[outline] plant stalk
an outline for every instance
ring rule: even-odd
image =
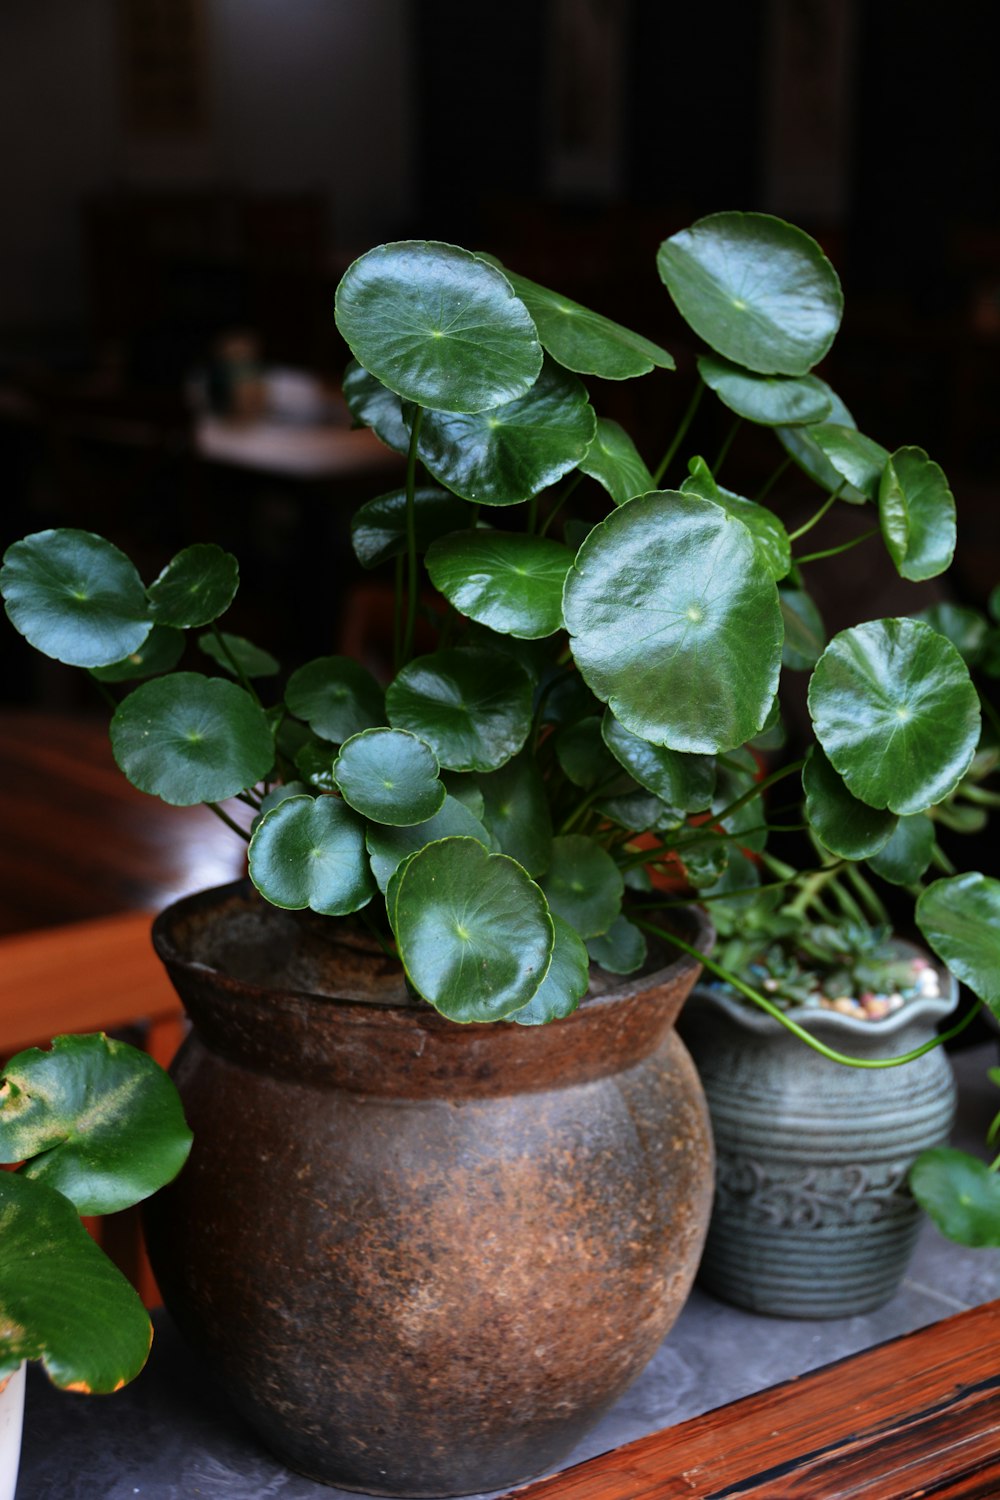
[[[696,414],[705,390],[705,385],[699,374],[695,388],[686,410],[667,450],[653,474],[654,487],[659,487],[660,482],[676,454]]]
[[[880,534],[880,527],[874,527],[850,541],[835,547],[802,556],[795,559],[796,565],[800,567],[805,564],[844,553]]]
[[[411,429],[406,472],[407,591],[407,607],[401,657],[402,664],[411,660],[414,642],[417,606],[418,568],[415,516],[415,483],[419,436],[422,424],[423,408],[417,407]]]

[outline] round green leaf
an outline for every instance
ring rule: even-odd
[[[439,811],[423,823],[404,827],[389,827],[373,822],[366,830],[366,841],[373,873],[380,890],[385,892],[395,872],[406,859],[430,843],[449,837],[472,837],[489,849],[490,837],[482,823],[469,808],[453,796],[447,795]]]
[[[697,364],[702,380],[713,390],[723,404],[742,418],[761,425],[774,426],[821,422],[830,413],[831,403],[826,384],[814,376],[789,377],[756,374],[715,355],[700,355]]]
[[[324,791],[335,792],[337,788],[333,773],[334,752],[329,743],[315,739],[310,739],[296,750],[294,757],[294,764],[299,773],[311,787]]]
[[[274,741],[265,713],[242,688],[230,682],[193,673],[176,673],[142,684],[119,705],[109,728],[116,763],[134,786],[173,805],[185,806],[228,799],[269,775],[274,759]]]
[[[547,868],[551,857],[552,833],[551,817],[545,784],[534,757],[526,749],[491,774],[480,776],[478,782],[483,800],[482,821],[501,851],[516,859],[531,875],[537,877]]]
[[[313,732],[323,739],[339,744],[366,729],[379,726],[385,722],[384,700],[382,690],[369,671],[348,657],[327,656],[309,662],[293,673],[287,684],[285,701],[290,713],[308,723]]]
[[[562,626],[562,595],[565,579],[574,558],[569,549],[554,540],[518,533],[480,530],[455,532],[431,544],[425,561],[432,582],[457,610],[494,631],[534,640],[555,633]]]
[[[842,632],[832,640],[814,670],[807,696],[816,734],[832,764],[856,796],[873,807],[908,815],[925,810],[952,792],[970,765],[980,734],[979,700],[962,659],[950,642],[922,622],[906,619],[873,621]]]
[[[152,1058],[125,1043],[97,1034],[56,1037],[50,1050],[30,1049],[18,1054],[4,1067],[0,1103],[0,1162],[25,1162],[22,1173],[60,1192],[72,1202],[80,1215],[113,1213],[140,1202],[176,1176],[187,1158],[192,1140],[174,1084]]]
[[[249,875],[255,886],[272,905],[291,910],[309,909],[325,915],[344,915],[366,906],[376,888],[366,856],[363,822],[350,808],[333,796],[285,798],[259,822],[249,844]]]
[[[910,1172],[909,1185],[914,1196],[946,1237],[972,1247],[1000,1247],[1000,1176],[985,1163],[959,1150],[939,1146],[921,1153]]]
[[[887,549],[900,575],[911,581],[922,581],[944,572],[951,565],[956,541],[955,503],[942,470],[920,448],[906,447],[894,452],[886,465],[878,492],[880,522]]]
[[[620,975],[632,974],[641,967],[647,956],[647,943],[644,934],[621,914],[615,920],[606,933],[589,940],[586,946],[590,958],[607,972]]]
[[[78,529],[42,530],[8,547],[0,574],[0,587],[12,625],[39,651],[66,664],[89,668],[113,666],[140,649],[149,635],[152,619],[142,582],[131,561],[117,548],[99,536]]]
[[[402,489],[380,496],[361,506],[355,513],[351,523],[352,542],[356,556],[363,567],[371,569],[407,550],[406,490]],[[436,538],[468,526],[471,513],[468,504],[445,491],[432,487],[420,487],[414,493],[414,525],[417,550],[423,553]]]
[[[602,722],[601,731],[605,743],[617,760],[639,784],[671,807],[692,812],[705,811],[711,806],[715,787],[716,769],[714,758],[706,755],[687,754],[652,744],[629,731],[607,709]]]
[[[628,434],[618,423],[608,419],[599,418],[594,439],[578,466],[583,473],[596,480],[608,491],[617,506],[631,499],[654,489],[655,481]]]
[[[596,418],[581,381],[548,360],[537,381],[526,396],[475,415],[461,416],[430,412],[424,418],[418,444],[421,461],[438,480],[469,501],[500,506],[519,503],[552,484],[577,465],[587,452],[596,432]]]
[[[554,737],[554,746],[559,764],[565,775],[573,784],[582,788],[591,788],[599,783],[612,781],[619,773],[619,764],[606,746],[602,738],[600,717],[592,715],[560,729]]]
[[[670,826],[679,826],[683,821],[683,814],[670,808],[654,795],[639,788],[633,780],[623,774],[616,786],[623,788],[610,795],[606,795],[594,803],[594,809],[600,816],[633,833],[643,832],[655,828],[663,827],[665,819],[672,820]]]
[[[519,1025],[538,1025],[565,1018],[575,1011],[589,986],[590,970],[587,948],[570,926],[559,917],[552,914],[555,938],[550,966],[541,985],[527,1005],[512,1015],[510,1019]]]
[[[370,427],[384,444],[397,452],[405,454],[408,450],[410,441],[410,428],[404,416],[399,396],[387,388],[356,361],[351,361],[345,372],[342,385],[343,395],[356,424]]]
[[[344,743],[333,766],[333,775],[345,801],[363,815],[377,823],[398,827],[424,823],[440,810],[447,794],[440,779],[437,759],[428,745],[416,736],[400,729],[374,728],[362,732]]]
[[[136,680],[171,671],[177,664],[184,650],[185,640],[183,632],[171,627],[154,625],[141,645],[122,660],[109,666],[91,668],[91,675],[98,680],[109,682]]]
[[[572,371],[611,380],[622,380],[646,374],[656,367],[675,369],[674,358],[658,345],[558,293],[554,292],[504,268],[507,278],[533,318],[542,346],[562,366]]]
[[[935,840],[933,823],[924,813],[899,818],[895,830],[883,848],[868,860],[871,869],[882,878],[891,883],[903,886],[914,886],[927,870],[931,861]]]
[[[793,670],[812,670],[826,646],[826,632],[821,616],[814,602],[808,594],[801,590],[783,589],[778,593],[784,628],[783,665]]]
[[[227,610],[238,590],[239,570],[236,558],[214,543],[199,543],[185,548],[171,560],[148,590],[149,606],[153,619],[160,623],[180,628],[200,627],[211,623]]]
[[[740,745],[761,729],[774,699],[780,668],[782,625],[775,584],[748,529],[714,503],[680,492],[656,492],[630,501],[591,531],[567,577],[563,609],[577,664],[586,682],[626,727],[641,738],[681,751],[708,754]]]
[[[888,843],[899,821],[893,813],[872,808],[854,796],[831,765],[820,746],[814,744],[810,749],[802,775],[807,820],[822,844],[833,853],[848,860],[860,860],[874,855]]]
[[[524,744],[531,726],[532,694],[530,677],[516,662],[501,653],[475,648],[458,648],[440,651],[411,661],[398,675],[386,693],[386,710],[392,727],[405,729],[425,740],[433,749],[442,767],[453,770],[492,771],[510,759]]]
[[[821,423],[811,428],[808,435],[825,456],[837,476],[841,486],[848,487],[866,500],[873,500],[877,497],[882,474],[890,454],[881,445],[857,431],[853,424]]]
[[[853,504],[865,504],[866,496],[844,481],[813,437],[809,427],[780,426],[775,428],[775,434],[790,457],[814,482],[827,492],[838,492],[839,498]],[[830,410],[826,423],[854,429],[856,425],[851,414],[839,397],[826,383],[820,381],[830,402]]]
[[[916,919],[921,932],[930,947],[960,981],[965,984],[1000,1018],[1000,881],[977,872],[969,872],[936,881],[919,895],[916,907]]]
[[[221,640],[212,632],[198,637],[198,648],[231,676],[239,676],[240,671],[248,679],[274,676],[280,671],[280,665],[272,655],[244,638],[227,632],[220,632]]]
[[[561,917],[585,940],[608,931],[620,911],[624,885],[621,872],[608,852],[593,839],[583,835],[566,835],[553,839],[549,866],[540,883],[553,913]]]
[[[336,324],[357,360],[384,385],[406,399],[433,410],[470,413],[501,405],[524,395],[538,377],[542,355],[533,321],[502,273],[461,248],[436,242],[404,241],[381,246],[363,255],[348,268],[336,292]]]
[[[827,354],[839,326],[844,301],[837,274],[815,241],[802,231],[772,216],[756,213],[723,212],[711,215],[665,241],[658,252],[658,270],[682,316],[713,350],[739,365],[765,374],[804,375]]]
[[[59,1387],[87,1393],[111,1393],[135,1377],[146,1363],[152,1335],[149,1318],[137,1293],[88,1234],[69,1199],[44,1184],[4,1172],[0,1176],[0,1217],[4,1226],[0,1242],[0,1307],[3,1313],[3,1341],[0,1356],[0,1374],[9,1375],[24,1360],[40,1359],[50,1379]]]
[[[940,601],[920,611],[912,617],[924,621],[952,642],[968,666],[973,667],[978,663],[989,632],[987,622],[977,610]]]
[[[414,988],[434,1007],[455,1022],[487,1022],[506,1018],[529,1002],[547,973],[554,944],[553,922],[541,890],[511,857],[488,853],[476,839],[450,838],[429,845],[409,859],[399,879],[395,902],[395,930],[403,965]]]
[[[760,549],[761,555],[772,577],[779,581],[787,575],[791,566],[791,543],[784,525],[770,509],[742,497],[718,485],[704,459],[698,455],[689,460],[689,477],[681,484],[681,492],[696,494],[719,505],[746,526]]]

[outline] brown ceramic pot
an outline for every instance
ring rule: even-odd
[[[180,901],[157,919],[153,940],[195,1024],[173,1070],[196,1140],[189,1163],[175,1184],[152,1200],[147,1219],[152,1260],[168,1309],[265,1442],[293,1468],[339,1486],[393,1495],[452,1495],[507,1486],[557,1463],[640,1372],[679,1313],[697,1268],[710,1208],[714,1162],[701,1084],[672,1024],[699,970],[687,957],[612,989],[600,972],[576,1015],[546,1027],[456,1025],[408,997],[397,964],[383,958],[358,927],[279,912],[236,885]],[[712,940],[707,920],[692,911],[678,930],[699,944]]]

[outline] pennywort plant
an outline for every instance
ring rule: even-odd
[[[729,867],[755,886],[800,878],[766,870],[776,784],[801,774],[805,801],[787,816],[816,835],[819,867],[870,862],[953,795],[971,768],[980,738],[980,702],[959,649],[926,619],[867,619],[827,640],[808,586],[812,569],[843,567],[821,531],[828,512],[847,505],[871,512],[869,535],[904,579],[929,579],[948,567],[955,542],[955,505],[942,469],[918,446],[888,449],[859,432],[845,404],[815,371],[835,340],[843,304],[838,277],[817,244],[800,230],[764,214],[716,213],[663,242],[658,275],[703,347],[685,415],[658,462],[592,403],[585,381],[639,379],[675,366],[664,348],[479,253],[423,240],[378,246],[349,267],[336,294],[336,322],[354,357],[343,384],[352,415],[406,460],[406,486],[362,504],[351,526],[360,565],[396,574],[395,675],[384,685],[354,660],[322,653],[297,666],[280,690],[265,691],[279,664],[218,625],[238,586],[236,559],[207,543],[183,550],[148,588],[113,544],[80,530],[42,532],[10,548],[0,579],[12,623],[41,651],[91,671],[113,703],[113,754],[133,785],[175,804],[213,804],[238,797],[254,811],[248,870],[261,895],[278,906],[366,920],[398,955],[416,994],[456,1022],[545,1023],[571,1014],[587,987],[590,962],[625,973],[643,964],[648,932],[676,942],[662,918],[667,876],[711,897]],[[792,464],[816,491],[812,519],[789,531],[771,482],[754,499],[739,491],[739,431],[749,423],[773,433],[777,473]],[[807,673],[814,740],[805,759],[762,776],[758,754],[779,735],[782,674]],[[927,941],[981,953],[989,938],[957,916],[960,885],[950,878],[925,896]],[[685,445],[699,401],[719,400],[733,419],[723,454],[710,461]],[[429,587],[436,592],[436,649],[415,655],[416,623]],[[204,670],[180,669],[185,631],[198,631]],[[587,510],[575,516],[571,502],[582,480],[591,482]]]

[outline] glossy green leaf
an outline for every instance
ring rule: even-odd
[[[621,872],[610,855],[591,837],[570,834],[553,839],[550,865],[540,881],[553,914],[560,916],[585,940],[607,931],[619,914],[624,888]]]
[[[502,272],[461,248],[437,242],[405,241],[376,247],[349,266],[337,289],[335,307],[336,324],[356,359],[383,384],[405,399],[436,411],[474,413],[523,397],[538,376],[542,355],[534,323]]]
[[[924,813],[899,818],[895,829],[885,846],[867,861],[873,871],[888,882],[903,886],[914,886],[929,868],[935,843],[934,825]]]
[[[413,660],[398,674],[386,693],[386,707],[391,726],[407,730],[425,740],[432,747],[442,767],[453,770],[494,771],[522,748],[531,726],[532,700],[531,682],[526,672],[506,655],[476,648],[455,648],[436,652]]]
[[[576,786],[589,789],[601,782],[608,782],[620,772],[619,763],[609,751],[602,738],[600,716],[592,715],[560,729],[554,737],[553,743],[559,764],[566,777]]]
[[[815,241],[804,232],[772,216],[756,213],[723,212],[708,216],[662,243],[657,258],[659,272],[682,316],[716,353],[750,370],[767,374],[804,375],[827,354],[839,326],[844,301],[837,274]]]
[[[541,374],[527,396],[469,417],[427,412],[419,435],[419,456],[430,473],[455,493],[473,502],[502,506],[519,503],[552,484],[577,465],[587,452],[596,432],[596,418],[580,380],[547,360]]]
[[[479,842],[466,838],[450,838],[428,845],[409,860],[399,880],[395,903],[395,931],[404,968],[414,988],[440,1012],[456,1022],[485,1022],[503,1019],[526,1005],[546,976],[554,944],[554,927],[544,896],[520,865],[506,855],[488,854]]]
[[[812,674],[808,699],[816,734],[832,764],[854,794],[873,807],[908,814],[926,810],[953,790],[970,765],[981,732],[978,696],[960,656],[950,642],[921,621],[889,619],[870,622],[842,632],[831,641]]]
[[[644,934],[624,916],[620,915],[615,920],[607,932],[588,941],[587,948],[590,958],[607,972],[619,975],[631,974],[639,970],[647,957],[647,943]]]
[[[594,439],[578,466],[582,472],[600,483],[611,496],[617,506],[655,488],[655,481],[630,437],[618,423],[609,419],[599,418]]]
[[[961,1244],[973,1247],[1000,1247],[1000,1176],[985,1163],[961,1151],[939,1146],[922,1152],[909,1173],[909,1185],[913,1195],[945,1236]]]
[[[590,687],[626,727],[641,738],[685,752],[712,753],[741,744],[761,728],[775,695],[780,667],[782,625],[775,584],[749,531],[717,505],[690,494],[656,491],[617,510],[591,532],[566,580],[564,613],[578,667]]]
[[[830,763],[820,746],[814,744],[809,751],[802,775],[806,815],[811,828],[824,846],[839,857],[854,861],[871,857],[884,847],[893,835],[899,821],[894,813],[871,807],[853,795]]]
[[[240,672],[248,679],[276,676],[280,669],[280,663],[268,652],[258,647],[243,637],[226,632],[220,632],[222,639],[210,632],[198,637],[198,648],[231,676],[239,676]]]
[[[442,778],[447,794],[467,808],[477,820],[482,821],[484,814],[484,799],[476,776],[470,773],[442,772]]]
[[[132,785],[169,803],[182,806],[225,800],[268,776],[274,761],[274,741],[265,713],[241,687],[224,680],[187,672],[170,674],[141,685],[120,704],[109,726],[115,760]]]
[[[824,490],[830,493],[837,491],[841,499],[853,504],[865,504],[866,496],[843,481],[811,434],[809,427],[781,426],[775,428],[775,434],[788,454],[803,471]],[[826,422],[854,429],[856,425],[850,412],[836,393],[825,382],[821,382],[830,401],[830,411]]]
[[[0,1178],[0,1311],[3,1327],[0,1376],[11,1375],[23,1360],[40,1359],[49,1377],[58,1386],[88,1393],[111,1393],[135,1377],[146,1362],[152,1334],[149,1318],[137,1293],[88,1234],[71,1203],[61,1193],[19,1174],[1,1173]]]
[[[968,666],[973,667],[979,662],[988,634],[988,626],[986,620],[977,610],[940,601],[916,613],[913,618],[922,620],[950,640]]]
[[[261,800],[260,809],[251,824],[251,832],[255,831],[265,816],[282,802],[292,797],[311,795],[309,788],[304,781],[293,780],[276,786]]]
[[[468,807],[453,796],[448,794],[437,813],[423,823],[404,827],[388,827],[374,822],[367,827],[366,840],[372,870],[380,890],[386,891],[390,880],[403,861],[430,843],[449,837],[472,837],[490,850],[490,837],[483,824]]]
[[[170,561],[147,591],[152,618],[159,623],[180,628],[200,627],[211,623],[227,610],[238,590],[239,568],[235,557],[214,543],[198,543],[184,549]]]
[[[152,618],[141,580],[130,560],[117,548],[96,534],[74,529],[47,530],[29,536],[7,548],[0,574],[0,587],[12,625],[40,652],[66,664],[89,668],[112,666],[140,649],[149,634]]]
[[[410,428],[404,416],[400,397],[384,385],[359,363],[351,361],[345,371],[342,385],[343,395],[356,425],[370,427],[383,443],[395,451],[404,454],[408,451],[410,440]]]
[[[784,626],[783,665],[793,670],[812,670],[827,645],[826,631],[820,613],[811,597],[802,590],[782,589],[779,593],[779,601]]]
[[[755,795],[724,817],[720,817],[726,810],[753,790],[762,775],[755,756],[744,746],[719,760],[716,773],[716,787],[712,810],[727,833],[739,835],[739,847],[756,853],[765,850],[768,836],[766,809],[760,797]]]
[[[545,683],[541,719],[544,724],[564,725],[574,723],[587,716],[601,713],[602,705],[575,670],[560,670]]]
[[[35,1048],[23,1051],[6,1064],[0,1096],[0,1162],[26,1162],[21,1174],[44,1183],[70,1199],[79,1214],[110,1214],[140,1202],[176,1176],[187,1158],[192,1140],[175,1087],[162,1068],[145,1053],[103,1034],[58,1036],[47,1051]]]
[[[681,492],[694,494],[718,504],[747,527],[759,548],[763,559],[772,577],[779,580],[786,576],[791,566],[791,545],[786,529],[777,516],[768,508],[746,499],[717,484],[705,460],[698,455],[689,460],[689,477],[681,484]]]
[[[583,941],[563,919],[553,914],[552,919],[555,935],[554,945],[550,965],[542,984],[528,1004],[509,1018],[520,1025],[539,1025],[566,1018],[577,1009],[589,986],[590,976],[589,956]]]
[[[327,742],[316,739],[311,739],[297,749],[294,756],[294,764],[300,774],[311,787],[324,791],[336,791],[337,787],[333,774],[333,765],[335,754],[333,747]]]
[[[352,659],[341,656],[326,656],[309,662],[293,673],[287,684],[285,701],[290,713],[307,722],[316,735],[335,744],[340,744],[366,729],[385,724],[384,694],[371,673]]]
[[[619,783],[593,804],[596,812],[603,818],[633,833],[644,832],[661,826],[665,818],[673,817],[679,824],[684,815],[670,808],[653,794],[638,787],[632,778],[623,775]]]
[[[378,497],[361,506],[354,514],[351,524],[352,541],[355,554],[363,567],[370,569],[407,551],[406,490],[397,490]],[[440,536],[468,527],[472,511],[467,503],[437,487],[417,487],[414,496],[414,527],[417,550],[422,553]]]
[[[727,842],[712,832],[707,831],[687,844],[680,856],[689,885],[700,891],[715,888],[724,877],[729,864],[730,852]],[[734,857],[739,857],[739,850],[733,850]]]
[[[251,838],[249,849],[249,875],[255,886],[272,905],[289,910],[309,909],[327,915],[341,915],[356,911],[368,903],[376,888],[366,855],[364,825],[360,817],[337,798],[331,796],[286,798],[261,820]]]
[[[183,632],[171,627],[155,625],[138,648],[120,661],[108,666],[91,668],[91,675],[98,680],[108,682],[139,680],[173,670],[183,654],[185,639]]]
[[[354,736],[343,744],[333,767],[333,775],[344,799],[350,806],[374,822],[399,827],[424,823],[442,808],[447,793],[439,777],[439,764],[431,748],[417,736],[399,729],[373,728]]]
[[[568,548],[553,540],[528,534],[481,530],[454,532],[431,544],[425,561],[432,583],[459,612],[497,632],[531,640],[551,635],[562,627],[562,589],[574,556]]]
[[[900,575],[909,581],[922,581],[944,572],[951,565],[956,541],[955,503],[942,469],[919,448],[905,447],[895,451],[887,463],[878,493],[881,528],[887,549]]]
[[[700,377],[726,407],[744,419],[761,425],[774,426],[821,422],[831,411],[831,402],[826,384],[812,375],[797,377],[760,375],[715,355],[700,355],[697,362]]]
[[[889,457],[887,450],[873,440],[858,432],[852,424],[824,423],[810,428],[808,435],[826,457],[838,478],[838,484],[845,484],[866,500],[877,499],[882,474]]]
[[[527,308],[535,324],[543,347],[559,364],[572,371],[611,380],[624,380],[649,373],[655,367],[675,369],[675,361],[669,353],[656,344],[562,295],[503,268],[515,292]]]
[[[708,810],[711,805],[715,787],[716,769],[714,758],[706,755],[687,754],[652,744],[629,731],[607,709],[602,722],[602,734],[606,745],[618,761],[638,783],[671,807],[693,812]]]
[[[516,859],[532,876],[537,877],[547,868],[551,858],[552,836],[551,816],[545,784],[534,757],[526,749],[491,774],[479,776],[478,783],[483,799],[483,822],[501,851]]]
[[[920,894],[916,907],[916,920],[924,939],[957,979],[968,986],[1000,1019],[1000,881],[977,872],[966,873],[936,881]]]

